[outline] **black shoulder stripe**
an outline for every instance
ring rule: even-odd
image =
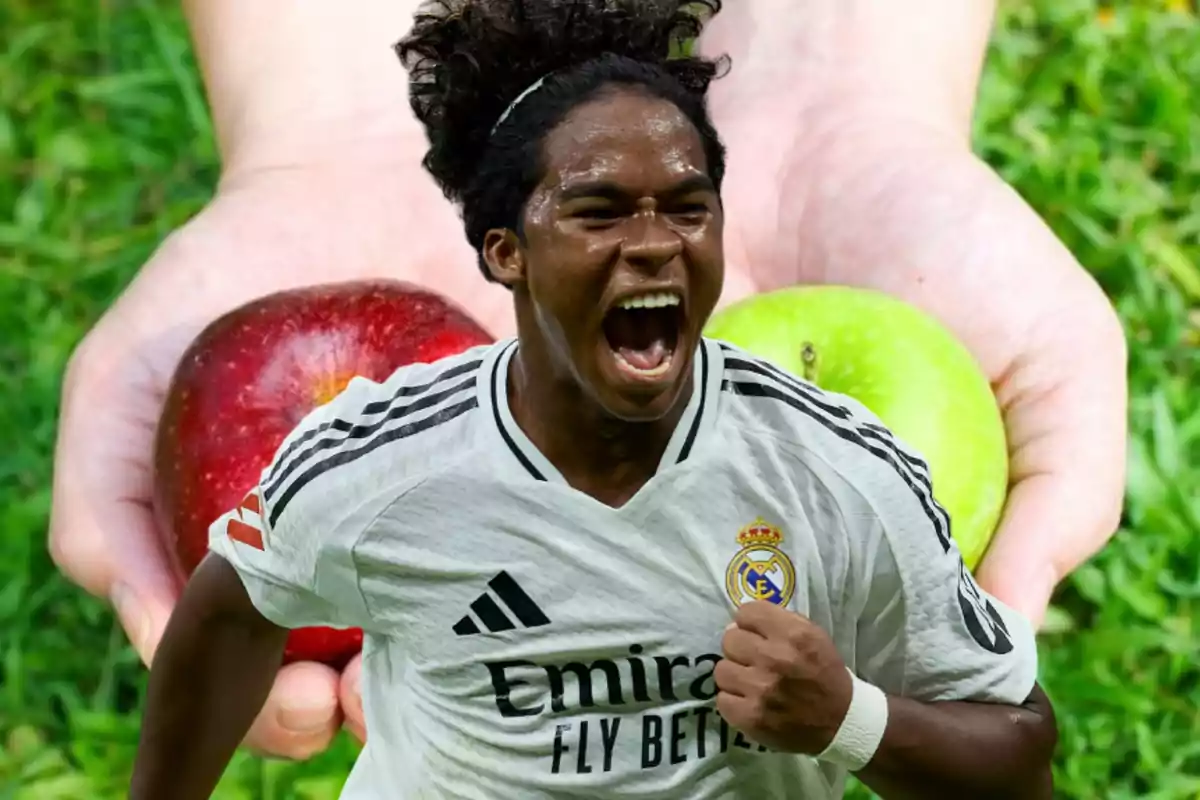
[[[401,398],[419,396],[441,383],[475,371],[481,366],[481,360],[474,360],[453,367],[437,375],[433,380],[421,385],[405,386],[400,387],[389,400],[370,402],[362,408],[360,415],[365,416],[385,412]],[[268,483],[275,483],[279,473],[290,456],[306,443],[328,430],[344,432],[352,430],[354,426],[345,420],[335,419],[308,431],[291,443],[286,450],[277,456],[266,479]]]
[[[726,379],[722,384],[722,390],[749,397],[767,398],[781,402],[813,419],[835,435],[866,450],[891,466],[917,499],[934,530],[944,551],[950,551],[950,529],[948,515],[933,498],[927,481],[909,471],[893,445],[880,441],[877,432],[870,442],[862,430],[839,424],[818,412],[807,400],[775,386],[749,381],[733,381]]]
[[[875,440],[892,450],[896,456],[909,465],[916,474],[917,478],[927,490],[932,491],[932,486],[929,477],[929,468],[927,463],[921,459],[911,455],[897,445],[894,436],[890,430],[870,423],[864,423],[859,426],[860,433],[866,438]]]
[[[849,420],[851,415],[849,410],[841,406],[828,402],[817,392],[776,367],[763,362],[749,360],[734,355],[725,360],[726,370],[736,369],[757,374],[784,384],[829,415],[845,420]]]
[[[755,359],[750,360],[735,355],[725,361],[728,368],[749,371],[778,381],[812,404],[829,414],[842,420],[850,421],[852,415],[849,409],[833,403],[818,389],[802,382],[776,366],[767,362]],[[912,456],[896,445],[892,432],[884,426],[869,422],[858,424],[857,429],[864,437],[874,439],[892,451],[896,457],[913,467],[921,484],[932,495],[928,466],[925,462]]]
[[[390,423],[404,417],[435,406],[457,393],[474,388],[476,378],[468,377],[459,383],[440,391],[426,393],[406,405],[393,406],[386,414],[368,425],[355,425],[344,429],[347,435],[340,437],[332,437],[321,439],[299,455],[272,481],[267,484],[263,491],[264,499],[270,501],[292,474],[315,458],[320,452],[337,447],[356,439],[365,439],[371,437]]]
[[[406,438],[446,423],[477,407],[478,399],[473,395],[467,399],[455,404],[444,407],[428,417],[387,430],[371,439],[357,450],[343,450],[314,464],[288,485],[276,502],[270,505],[268,520],[270,525],[274,525],[284,510],[299,491],[315,478],[336,468],[352,462],[376,450],[386,444]]]
[[[420,395],[440,384],[464,375],[472,374],[482,365],[482,360],[477,359],[454,366],[440,373],[432,380],[423,384],[411,386],[402,386],[393,395],[390,400],[376,401],[365,406],[362,411],[363,415],[381,413],[385,411],[400,398]]]

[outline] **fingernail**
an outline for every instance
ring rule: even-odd
[[[114,584],[110,593],[110,600],[131,644],[143,660],[148,662],[149,656],[144,650],[149,634],[149,615],[138,601],[134,592],[127,584],[119,582]]]
[[[329,725],[331,710],[329,704],[314,704],[298,701],[293,704],[285,704],[281,706],[277,719],[280,726],[292,733],[301,734],[312,734],[323,730]]]

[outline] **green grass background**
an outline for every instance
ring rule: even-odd
[[[1057,706],[1062,735],[1055,767],[1063,798],[1200,798],[1200,353],[1200,21],[1182,2],[1126,3],[1108,13],[1089,0],[1037,0],[1005,6],[987,63],[976,134],[978,151],[1024,194],[1102,282],[1124,320],[1131,345],[1131,444],[1126,512],[1122,529],[1104,552],[1068,579],[1056,597],[1052,631],[1041,636],[1044,680]],[[212,191],[218,168],[206,106],[177,4],[148,0],[89,3],[84,0],[4,0],[0,5],[0,318],[0,800],[119,798],[127,785],[146,675],[107,609],[58,577],[44,547],[60,376],[71,349],[166,233],[198,210]],[[330,752],[304,764],[263,761],[241,753],[228,771],[218,798],[334,798],[355,750],[344,740]]]

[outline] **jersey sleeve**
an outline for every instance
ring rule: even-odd
[[[1027,619],[986,592],[975,582],[950,534],[948,514],[934,501],[927,465],[912,450],[879,428],[878,443],[888,465],[867,488],[873,509],[865,540],[870,543],[864,556],[865,603],[858,627],[856,659],[860,676],[888,692],[925,701],[968,700],[1018,704],[1025,702],[1035,684],[1038,664],[1035,635]]]
[[[367,627],[368,616],[359,587],[352,556],[353,547],[366,525],[346,484],[335,481],[304,481],[304,476],[337,448],[327,447],[345,434],[350,421],[370,399],[371,389],[380,385],[357,377],[339,396],[308,414],[280,445],[272,461],[240,503],[210,524],[208,548],[234,566],[256,608],[268,619],[283,627]]]

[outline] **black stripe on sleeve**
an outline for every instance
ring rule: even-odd
[[[267,484],[263,492],[264,498],[270,501],[282,488],[289,477],[303,466],[313,462],[315,456],[323,451],[339,447],[358,439],[368,439],[393,422],[421,411],[438,405],[455,394],[474,387],[475,377],[469,377],[454,386],[435,392],[423,394],[408,405],[392,407],[385,416],[379,418],[369,425],[355,425],[348,428],[346,436],[342,437],[321,439],[300,455],[285,468],[274,481]]]
[[[440,384],[461,376],[474,373],[481,365],[481,360],[474,360],[452,367],[436,376],[433,380],[420,385],[402,386],[388,400],[374,401],[365,405],[360,412],[360,416],[369,416],[389,411],[395,403],[403,398],[418,397]],[[334,419],[309,430],[295,440],[281,453],[277,456],[267,476],[266,483],[274,483],[288,458],[308,442],[328,430],[350,432],[356,429],[356,425],[341,419]],[[308,457],[313,451],[308,452],[301,459]]]
[[[853,416],[849,409],[835,403],[817,388],[799,381],[796,377],[768,362],[756,359],[750,359],[722,344],[728,356],[726,363],[728,369],[738,369],[748,371],[771,379],[786,386],[802,399],[832,416],[851,423]],[[894,455],[914,468],[919,483],[932,495],[928,466],[925,462],[910,455],[896,445],[892,432],[884,426],[868,422],[862,422],[855,427],[864,436],[875,440],[892,451]]]
[[[428,417],[393,428],[388,429],[371,439],[363,446],[355,450],[343,450],[314,464],[307,470],[295,478],[280,495],[277,501],[270,505],[269,524],[274,525],[284,510],[300,489],[317,477],[338,467],[352,462],[392,442],[398,441],[446,423],[479,406],[477,398],[473,395],[466,400],[441,408]]]
[[[778,387],[757,382],[745,381],[734,381],[726,379],[722,385],[722,390],[748,397],[764,398],[779,401],[809,417],[837,436],[864,449],[889,464],[917,499],[936,534],[944,552],[950,551],[950,531],[948,514],[934,500],[931,492],[927,494],[919,489],[918,485],[926,487],[919,476],[915,476],[907,469],[893,447],[880,444],[876,438],[878,434],[870,442],[861,430],[841,425],[817,412],[812,403]]]

